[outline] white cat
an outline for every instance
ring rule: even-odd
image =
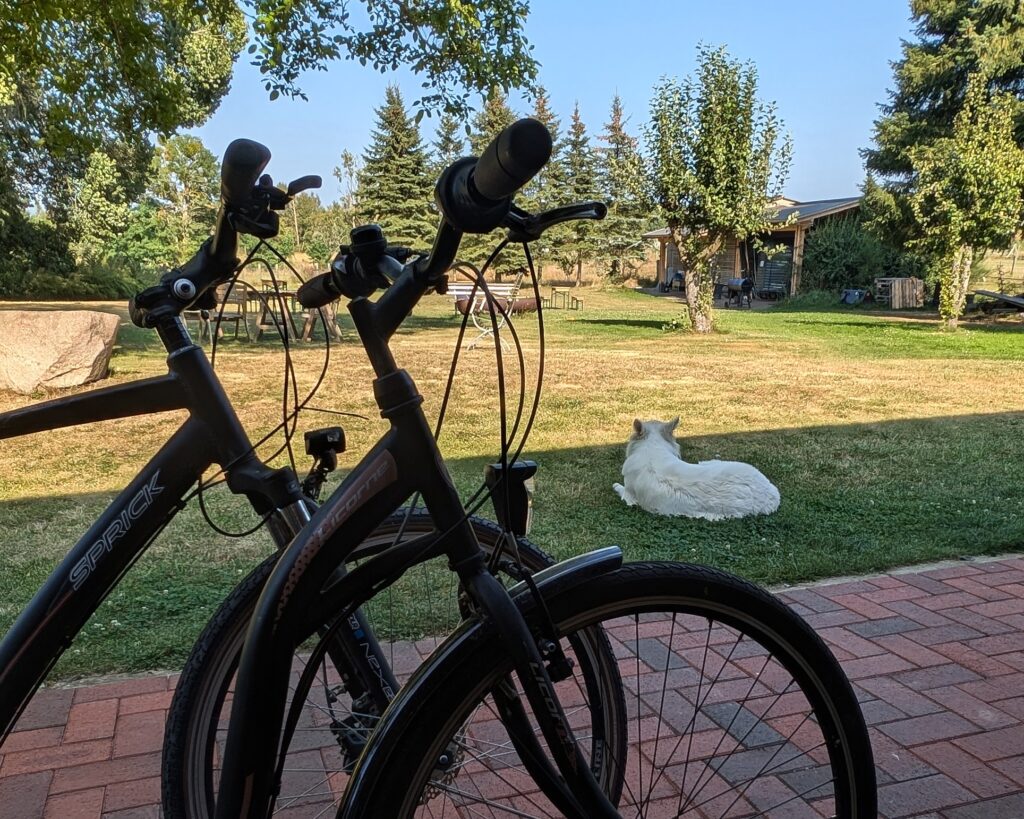
[[[777,510],[780,503],[779,491],[761,472],[751,465],[739,462],[712,460],[692,464],[681,460],[679,446],[672,434],[680,421],[678,417],[668,422],[635,420],[626,451],[626,458],[622,469],[625,485],[615,483],[613,487],[623,501],[657,514],[694,517],[715,520],[758,514],[768,514]]]

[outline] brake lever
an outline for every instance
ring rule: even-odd
[[[311,189],[319,189],[322,185],[322,178],[317,175],[308,175],[292,181],[287,185],[286,196],[293,197],[299,193]]]
[[[607,213],[607,207],[603,202],[591,201],[555,208],[537,215],[532,215],[523,209],[513,205],[503,224],[509,229],[508,240],[515,242],[528,242],[537,240],[548,228],[563,222],[581,220],[603,220]]]

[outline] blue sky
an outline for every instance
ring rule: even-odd
[[[555,110],[566,124],[576,101],[592,138],[604,128],[613,94],[620,93],[634,134],[646,120],[651,89],[662,75],[684,77],[692,71],[697,44],[725,45],[733,57],[757,64],[761,98],[774,101],[795,145],[786,195],[803,200],[855,195],[864,175],[858,150],[870,144],[872,124],[892,82],[891,61],[899,58],[901,40],[913,38],[905,0],[794,0],[774,7],[754,0],[650,0],[628,3],[605,0],[534,0],[525,29],[540,64],[540,82],[547,88]],[[386,84],[396,81],[409,103],[419,94],[421,80],[408,72],[383,75],[348,61],[331,64],[328,71],[308,73],[300,82],[310,101],[269,100],[246,54],[241,55],[230,92],[209,122],[194,131],[218,157],[233,138],[243,136],[265,143],[275,155],[268,170],[279,181],[314,172],[324,177],[323,200],[334,200],[340,191],[331,173],[345,148],[360,155],[367,144]],[[532,104],[514,94],[509,101],[517,111],[528,113]],[[424,138],[432,139],[433,121],[423,120]]]

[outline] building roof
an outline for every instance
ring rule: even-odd
[[[784,223],[794,214],[794,222],[810,222],[827,215],[831,215],[859,207],[862,197],[848,197],[843,198],[797,202],[787,199],[783,201],[794,203],[781,208],[771,219],[772,223]],[[641,235],[644,239],[666,238],[670,235],[669,229],[665,227],[647,232]]]
[[[859,207],[862,197],[849,197],[845,198],[799,202],[789,207],[784,207],[772,218],[772,222],[785,222],[793,213],[797,221],[813,220],[823,216],[837,213]]]

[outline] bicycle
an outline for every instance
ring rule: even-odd
[[[290,468],[273,469],[260,462],[202,348],[193,344],[180,315],[187,309],[214,309],[214,290],[236,274],[238,233],[265,238],[276,233],[277,214],[297,192],[319,184],[319,178],[305,177],[280,190],[260,176],[270,157],[265,147],[247,140],[237,140],[227,148],[222,168],[222,201],[214,234],[185,265],[166,274],[157,285],[138,294],[130,304],[131,319],[139,326],[156,329],[168,355],[169,374],[90,391],[0,414],[0,439],[130,416],[186,409],[190,416],[70,550],[0,642],[0,746],[38,687],[97,607],[195,491],[189,492],[213,463],[221,466],[230,491],[246,496],[256,514],[266,523],[276,549],[223,604],[195,648],[179,687],[174,717],[186,721],[193,717],[188,694],[196,692],[196,669],[211,648],[221,650],[211,636],[247,620],[258,590],[277,557],[316,510],[314,501],[344,444],[338,429],[330,428],[306,436],[315,466],[302,484]],[[329,637],[333,672],[344,673],[352,698],[364,701],[369,712],[382,710],[398,685],[364,611],[351,614],[348,628]],[[437,538],[436,527],[426,514],[394,513],[366,537],[350,559],[357,560],[391,546],[409,548]],[[505,547],[506,532],[489,522],[474,517],[470,524],[489,555]],[[174,759],[180,770],[206,769],[206,757],[197,758],[200,749],[184,744]],[[516,543],[526,565],[540,568],[553,562],[522,537]],[[344,736],[344,752],[353,760],[361,749],[366,731],[357,723]]]
[[[330,640],[352,612],[399,576],[413,556],[385,552],[339,579],[333,571],[392,508],[418,491],[446,541],[445,551],[460,582],[465,622],[422,665],[386,709],[353,770],[337,815],[401,817],[438,811],[584,817],[631,815],[793,815],[797,804],[807,815],[874,816],[876,795],[870,743],[852,688],[824,643],[793,611],[754,586],[715,570],[672,563],[623,564],[619,549],[604,549],[545,569],[507,590],[490,573],[423,414],[415,384],[392,356],[388,341],[421,297],[433,288],[441,290],[463,234],[504,226],[525,247],[555,221],[601,216],[594,204],[563,208],[535,218],[511,205],[513,194],[548,161],[551,138],[541,124],[524,119],[502,132],[479,158],[461,159],[443,172],[434,193],[442,218],[431,254],[402,265],[378,231],[363,232],[337,265],[302,288],[300,301],[313,308],[343,295],[375,374],[374,395],[391,428],[312,518],[274,566],[259,598],[242,650],[216,804],[217,819],[267,816],[273,809],[282,777],[282,757],[296,736],[299,716],[293,702],[305,696]],[[289,681],[294,654],[317,632],[321,641],[314,646],[289,704]]]

